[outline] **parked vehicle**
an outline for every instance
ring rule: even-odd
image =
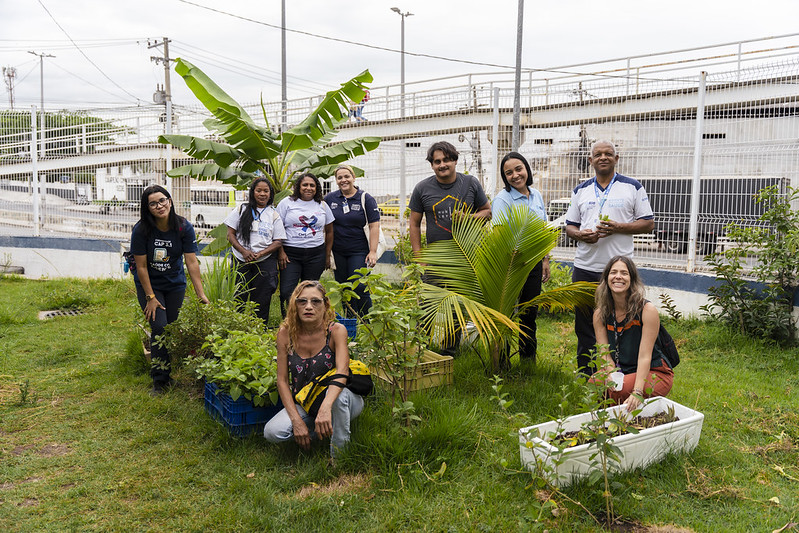
[[[391,198],[383,202],[377,204],[377,205],[381,215],[388,215],[399,216],[400,212],[400,198]],[[405,207],[407,210],[407,200]]]
[[[698,251],[703,255],[708,255],[715,250],[719,237],[723,237],[730,222],[745,226],[758,226],[763,224],[758,219],[768,207],[755,202],[755,196],[761,189],[776,185],[784,193],[787,187],[787,178],[768,176],[709,176],[701,178],[700,189],[697,241]],[[692,176],[673,177],[642,177],[636,178],[645,186],[655,219],[654,232],[658,245],[673,253],[686,253],[688,248],[692,181]]]

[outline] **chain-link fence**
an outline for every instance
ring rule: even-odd
[[[795,35],[776,43],[756,41],[726,45],[729,51],[715,50],[695,60],[685,51],[654,57],[625,58],[605,64],[573,65],[543,72],[526,72],[521,88],[521,153],[531,161],[535,187],[542,191],[552,221],[560,225],[573,187],[593,175],[587,159],[590,144],[600,138],[616,144],[620,157],[617,172],[639,179],[646,186],[655,214],[655,233],[636,237],[636,258],[640,264],[693,271],[706,269],[703,255],[731,244],[724,234],[729,222],[754,224],[763,207],[756,205],[752,194],[765,186],[799,186],[799,46]],[[170,121],[163,106],[49,112],[0,110],[0,233],[56,234],[128,239],[132,225],[138,220],[141,190],[152,182],[173,186],[165,174],[168,169],[192,161],[177,150],[156,142]],[[497,162],[511,147],[513,97],[512,76],[501,72],[407,84],[404,95],[397,86],[374,88],[362,111],[363,121],[353,117],[342,126],[334,142],[364,136],[382,137],[379,148],[352,161],[366,173],[357,183],[381,203],[384,225],[390,232],[401,230],[402,198],[408,198],[415,184],[433,172],[425,159],[427,148],[437,140],[449,140],[461,152],[456,170],[477,176],[491,197],[498,189]],[[220,222],[242,197],[223,184],[191,180],[190,191],[172,191],[181,212],[196,224],[201,235]],[[172,107],[171,132],[217,140],[201,123],[212,115],[198,105],[176,105]],[[277,130],[284,121],[281,103],[245,106],[252,118]],[[319,97],[287,102],[285,124],[298,124],[320,101]],[[574,251],[563,238],[555,252],[556,258],[569,259]],[[700,193],[692,211],[692,182],[701,175]]]

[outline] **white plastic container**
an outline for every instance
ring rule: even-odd
[[[613,438],[612,442],[621,450],[622,456],[619,464],[611,463],[613,471],[624,471],[647,466],[660,460],[670,452],[689,452],[696,448],[699,441],[704,415],[664,397],[655,397],[646,400],[640,416],[650,416],[667,411],[671,406],[679,420],[643,430],[636,434],[625,434]],[[585,444],[566,449],[562,456],[563,462],[556,467],[553,461],[558,449],[549,444],[550,434],[558,431],[558,421],[551,421],[521,429],[519,433],[520,452],[522,465],[531,471],[536,469],[536,456],[553,469],[543,473],[554,486],[566,486],[588,475],[592,469],[590,457],[598,450],[595,445]],[[591,420],[591,413],[583,413],[566,418],[559,431],[566,432],[579,430],[584,422]],[[613,418],[621,418],[617,414],[626,411],[621,405],[607,409]]]

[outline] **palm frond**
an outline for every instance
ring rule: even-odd
[[[372,82],[374,77],[366,70],[343,84],[338,90],[329,91],[314,111],[309,114],[301,123],[282,134],[282,150],[286,151],[310,148],[331,129],[346,116],[351,101],[361,101],[367,88],[363,84]]]
[[[581,281],[546,291],[531,300],[520,305],[520,312],[525,308],[533,305],[556,312],[571,310],[577,307],[594,305],[594,294],[598,283]]]
[[[504,331],[510,330],[519,333],[520,329],[517,323],[502,313],[451,290],[430,284],[422,283],[422,308],[425,312],[424,326],[434,338],[445,343],[453,338],[458,329],[465,330],[471,322],[483,340],[490,341],[499,339]]]

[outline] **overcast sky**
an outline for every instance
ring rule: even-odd
[[[44,96],[47,109],[73,107],[82,104],[150,103],[157,83],[163,83],[163,68],[149,59],[161,51],[148,49],[146,41],[170,37],[170,56],[187,58],[208,73],[220,86],[241,102],[272,101],[280,99],[280,0],[133,0],[0,0],[0,66],[16,68],[15,108],[24,108],[40,101],[39,59],[27,51],[55,55],[44,59]],[[514,66],[518,0],[373,0],[359,3],[334,0],[287,0],[286,28],[367,45],[347,44],[291,32],[287,33],[288,93],[289,99],[321,94],[367,68],[375,75],[374,87],[398,83],[400,76],[400,16],[389,9],[394,6],[414,14],[406,19],[406,51],[468,61]],[[630,0],[591,2],[583,0],[526,1],[524,17],[523,67],[543,68],[786,34],[799,31],[799,4],[798,0],[722,1],[673,0],[669,2]],[[406,82],[479,71],[495,71],[499,68],[412,56],[406,56]],[[173,101],[189,105],[196,101],[173,72]],[[191,4],[207,6],[256,21],[252,23]],[[4,90],[0,107],[8,108],[8,92]]]

